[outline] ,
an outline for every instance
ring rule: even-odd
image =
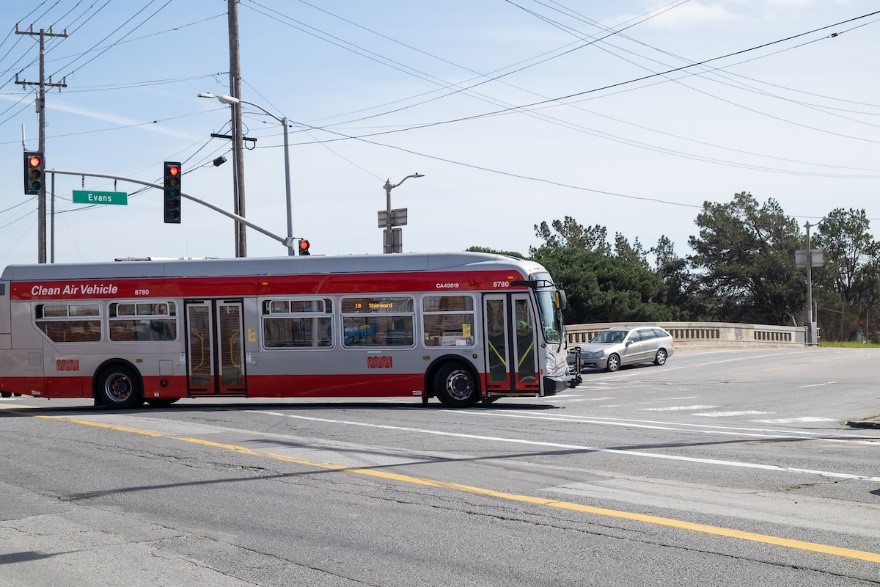
[[[655,326],[626,326],[610,328],[599,333],[587,344],[580,347],[580,361],[583,369],[604,369],[610,372],[615,372],[623,366],[646,363],[652,363],[656,365],[664,365],[674,352],[674,342],[672,337],[665,329]],[[571,363],[573,353],[569,353]]]
[[[223,259],[8,266],[0,277],[0,391],[49,398],[89,398],[111,407],[170,404],[182,398],[213,397],[420,397],[425,404],[433,396],[449,407],[464,407],[505,397],[531,397],[555,394],[570,382],[562,313],[566,299],[544,267],[534,262],[481,253],[416,254]]]

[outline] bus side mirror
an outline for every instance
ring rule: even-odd
[[[567,309],[567,297],[564,290],[557,290],[556,292],[555,301],[556,307],[561,311]]]

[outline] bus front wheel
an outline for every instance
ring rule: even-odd
[[[139,378],[131,368],[120,365],[114,365],[104,369],[99,378],[96,392],[99,403],[111,408],[129,408],[136,407],[144,402]]]
[[[479,388],[476,378],[471,370],[458,363],[450,363],[441,367],[437,372],[434,379],[434,390],[438,398],[444,406],[454,408],[469,407],[475,405],[479,398]]]

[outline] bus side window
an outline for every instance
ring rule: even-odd
[[[34,318],[36,327],[42,331],[52,342],[95,342],[101,340],[101,325],[98,308],[95,304],[38,304],[35,308]],[[92,319],[84,319],[84,317],[95,317]]]
[[[262,322],[263,344],[264,348],[300,348],[331,347],[333,343],[332,334],[332,301],[328,299],[292,299],[288,300],[265,300],[262,304]]]
[[[410,347],[414,345],[415,336],[414,301],[412,297],[394,296],[373,296],[375,297],[342,298],[341,303],[343,334],[343,347],[382,347],[393,346]]]
[[[157,303],[114,302],[109,305],[108,312],[110,340],[121,342],[144,341],[173,341],[177,339],[177,321],[176,304],[172,301]]]
[[[425,346],[472,346],[475,342],[473,328],[475,318],[474,309],[474,299],[470,296],[449,295],[445,296],[425,296],[422,301],[424,342]]]

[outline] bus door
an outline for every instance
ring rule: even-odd
[[[186,300],[187,364],[188,388],[189,395],[245,395],[247,390],[244,363],[242,304],[241,300]]]
[[[504,294],[488,294],[483,297],[484,339],[487,377],[486,389],[489,394],[513,395],[520,393],[527,395],[535,395],[540,388],[535,320],[528,293],[508,293]]]

